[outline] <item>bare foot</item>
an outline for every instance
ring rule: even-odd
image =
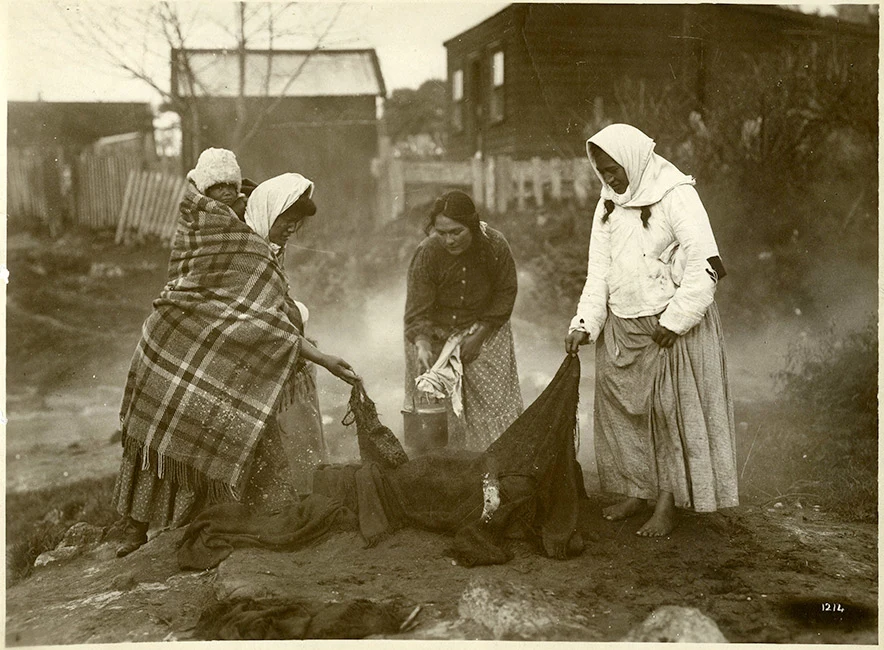
[[[645,500],[634,497],[630,497],[618,503],[604,508],[602,512],[602,516],[609,521],[616,521],[626,519],[635,515],[645,508]]]
[[[669,535],[676,525],[676,513],[673,494],[669,492],[661,492],[656,504],[654,511],[651,517],[635,534],[646,537],[661,537]]]

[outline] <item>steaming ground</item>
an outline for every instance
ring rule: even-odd
[[[403,404],[404,370],[404,343],[402,327],[405,299],[405,285],[402,281],[370,296],[365,310],[358,314],[335,310],[315,310],[308,325],[308,334],[317,337],[322,350],[347,359],[363,378],[368,394],[377,403],[380,419],[402,440],[402,419],[400,414]],[[550,381],[564,358],[564,331],[551,333],[525,320],[513,317],[512,325],[523,399],[526,406],[534,400]],[[351,430],[346,432],[340,422],[349,393],[346,385],[322,371],[319,380],[321,406],[325,416],[327,441],[335,461],[359,456]],[[592,406],[594,365],[591,351],[588,347],[581,355],[582,366],[581,401],[579,409],[580,436],[578,457],[585,470],[588,490],[598,486],[592,447]]]
[[[164,284],[169,250],[154,246],[123,248],[97,238],[71,236],[70,241],[48,243],[26,236],[12,236],[7,247],[12,275],[7,303],[9,347],[8,389],[7,490],[22,491],[115,473],[119,459],[119,445],[107,444],[118,427],[118,413],[129,360],[152,302]],[[806,336],[811,339],[831,324],[840,332],[863,323],[876,310],[876,269],[829,262],[807,281],[814,285],[823,305],[816,321],[804,314],[740,332],[729,319],[726,307],[722,311],[732,388],[740,420],[740,402],[770,402],[774,397],[774,373],[783,369],[790,344]],[[308,332],[325,351],[347,358],[364,378],[368,393],[376,401],[382,421],[401,437],[401,406],[404,376],[402,323],[405,295],[404,276],[367,298],[364,310],[344,304],[327,307],[305,295],[305,302],[312,306]],[[512,325],[524,402],[528,405],[547,384],[563,359],[562,341],[567,322],[546,330],[518,316],[531,310],[527,290],[520,292]],[[320,395],[331,459],[338,462],[358,459],[354,432],[341,426],[350,388],[324,371],[319,371]],[[591,347],[582,350],[579,459],[586,473],[588,490],[597,489],[592,436],[593,356]]]
[[[89,555],[44,568],[7,590],[6,645],[184,640],[204,605],[230,586],[320,601],[397,596],[422,606],[421,628],[456,617],[458,597],[473,576],[488,576],[532,587],[580,608],[590,622],[587,641],[615,641],[662,603],[696,607],[713,618],[732,642],[877,643],[876,620],[822,623],[789,613],[797,597],[817,608],[822,601],[843,601],[861,613],[877,611],[877,526],[869,523],[844,523],[798,496],[764,494],[771,472],[751,472],[764,453],[755,453],[741,485],[762,497],[714,515],[687,515],[670,539],[646,540],[633,535],[638,522],[605,522],[599,515],[608,498],[593,493],[582,519],[590,550],[568,562],[549,560],[522,546],[511,564],[465,570],[442,555],[446,541],[428,532],[405,530],[366,550],[355,533],[339,535],[293,554],[237,552],[221,573],[180,574],[173,558],[179,531],[160,535],[139,552],[121,560]],[[7,248],[12,276],[7,305],[8,361],[7,494],[116,474],[120,456],[117,414],[130,357],[142,323],[165,280],[168,250],[150,246],[119,248],[106,239],[73,236],[59,243],[11,239]],[[403,370],[402,316],[405,284],[400,280],[368,298],[364,311],[342,304],[330,309],[303,295],[313,310],[308,332],[324,350],[347,358],[363,376],[384,422],[400,435]],[[789,343],[806,333],[812,339],[822,325],[802,315],[748,331],[738,331],[723,308],[732,387],[737,406],[738,448],[752,457],[753,433],[762,424],[781,420],[771,373],[782,369]],[[544,329],[517,316],[531,310],[526,289],[520,296],[513,325],[523,396],[529,404],[548,382],[563,358],[562,341],[567,321]],[[321,370],[319,377],[329,447],[336,462],[357,459],[355,435],[341,426],[349,391],[347,386]],[[593,349],[584,347],[579,454],[590,493],[598,490],[592,453]],[[860,323],[875,306],[874,282],[852,270],[851,282],[831,292],[831,310]],[[53,516],[57,503],[49,500],[33,517]],[[819,289],[837,288],[837,281],[821,279]]]

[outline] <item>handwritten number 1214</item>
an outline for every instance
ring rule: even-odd
[[[822,603],[821,608],[823,612],[844,612],[843,606],[839,603]]]

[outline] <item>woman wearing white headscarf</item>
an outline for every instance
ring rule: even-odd
[[[298,502],[297,488],[277,420],[278,411],[313,386],[309,373],[315,363],[349,384],[361,381],[348,362],[323,352],[302,336],[305,316],[288,294],[288,285],[275,253],[315,209],[309,195],[313,184],[294,174],[270,180],[254,191],[248,227],[225,202],[203,193],[198,185],[181,201],[178,226],[169,263],[169,278],[143,328],[131,363],[120,412],[123,453],[113,498],[114,507],[123,516],[118,556],[127,555],[146,543],[149,526],[179,526],[188,523],[202,507],[217,502],[236,500],[259,512],[268,512]]]
[[[310,362],[300,367],[285,391],[276,422],[291,469],[293,485],[301,494],[312,490],[312,470],[327,459],[316,380],[315,366]],[[285,270],[284,256],[286,240],[300,228],[306,217],[315,214],[316,207],[312,200],[314,183],[298,173],[286,173],[259,184],[250,194],[244,217],[246,224],[268,241],[284,274]],[[294,300],[300,319],[300,331],[303,336],[310,313],[305,304]]]
[[[668,535],[676,524],[676,507],[705,512],[738,505],[733,413],[719,315],[714,299],[717,283],[725,274],[706,212],[694,187],[694,179],[654,152],[654,141],[639,130],[623,123],[607,126],[587,141],[587,154],[603,186],[592,224],[586,282],[565,343],[567,353],[576,354],[580,345],[596,343],[596,386],[594,412],[595,446],[603,490],[624,495],[626,500],[604,509],[603,516],[612,521],[642,513],[648,500],[657,500],[653,513],[636,534],[653,537]]]

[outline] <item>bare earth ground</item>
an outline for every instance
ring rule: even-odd
[[[44,567],[7,590],[6,644],[11,645],[187,640],[202,609],[214,599],[275,596],[323,602],[362,598],[394,602],[409,609],[420,604],[416,628],[400,638],[494,639],[489,614],[458,606],[463,592],[475,579],[526,587],[563,612],[563,625],[537,638],[595,641],[617,641],[661,604],[694,607],[713,619],[731,642],[838,643],[877,644],[877,525],[841,522],[798,498],[773,499],[710,515],[686,515],[670,538],[652,540],[635,537],[641,518],[613,524],[599,517],[606,498],[595,493],[585,504],[581,525],[588,543],[583,555],[566,561],[545,559],[524,543],[514,545],[515,558],[507,565],[467,569],[451,563],[445,536],[405,529],[367,550],[356,533],[340,533],[292,554],[240,549],[214,571],[178,572],[173,552],[182,531],[164,531],[131,556],[117,560],[107,545],[78,558]],[[163,282],[168,251],[154,247],[121,249],[103,241],[73,240],[54,246],[22,236],[9,240],[10,278],[8,313],[9,371],[7,492],[18,492],[115,473],[120,447],[111,441],[128,360],[142,322]],[[314,316],[320,343],[351,361],[364,376],[385,422],[397,431],[401,334],[393,328],[378,327],[367,338],[385,350],[378,360],[374,345],[342,335],[346,329],[338,315]],[[524,394],[529,401],[539,392],[561,360],[557,339],[517,322],[516,335]],[[347,391],[323,378],[323,405],[332,451],[337,458],[353,457],[356,444],[340,425]],[[586,355],[581,409],[582,447],[580,453],[590,493],[598,490],[591,453],[591,366]],[[766,390],[749,365],[732,358],[738,397],[760,400]],[[402,307],[390,298],[376,301],[367,313],[344,325],[368,331],[381,315]],[[565,626],[565,612],[577,613],[579,628]],[[841,613],[826,612],[827,604],[840,605]]]

